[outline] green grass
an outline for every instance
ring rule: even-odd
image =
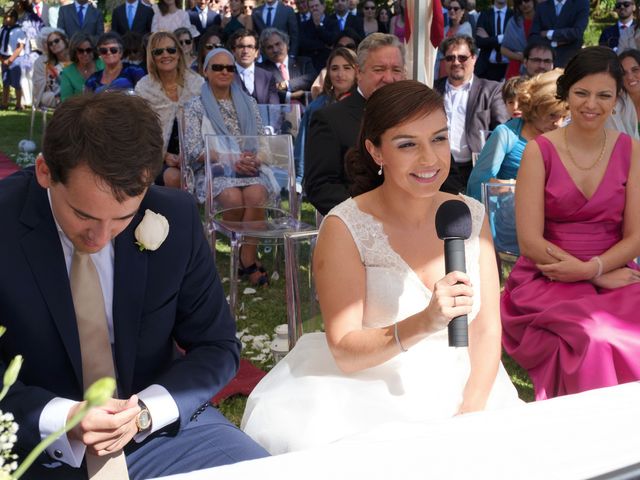
[[[283,261],[281,261],[278,280],[271,280],[269,287],[258,289],[253,295],[242,295],[243,289],[250,286],[246,281],[239,284],[239,302],[244,306],[237,325],[238,331],[245,332],[245,347],[243,351],[243,357],[248,359],[258,366],[266,370],[273,366],[273,360],[270,355],[264,353],[276,326],[287,322],[285,290],[285,275]],[[18,142],[29,135],[30,112],[0,111],[0,151],[14,159],[18,153]],[[503,362],[522,399],[526,401],[533,401],[533,390],[526,372],[504,354]],[[219,408],[232,422],[239,425],[246,402],[246,397],[234,396],[222,402]],[[218,237],[216,260],[218,269],[222,278],[229,277],[229,245]],[[261,260],[271,275],[275,268],[273,252],[267,253],[261,250]],[[303,221],[314,225],[314,208],[305,202],[302,213]],[[38,115],[34,130],[36,143],[40,148],[41,134],[41,115]],[[258,337],[258,342],[246,339],[250,337]],[[228,280],[223,284],[228,291]]]

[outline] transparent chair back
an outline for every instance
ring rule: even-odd
[[[289,342],[290,350],[303,333],[307,333],[324,330],[324,326],[316,292],[314,278],[312,274],[312,258],[318,232],[317,230],[304,232],[286,233],[284,237],[287,307]]]
[[[516,182],[510,182],[508,183],[483,183],[483,200],[488,217],[492,233],[495,251],[501,276],[503,276],[502,268],[505,263],[513,265],[519,255],[519,249],[517,239],[515,212],[515,194]]]
[[[179,158],[180,162],[181,184],[181,189],[188,192],[193,195],[195,195],[195,178],[193,169],[191,165],[187,160],[184,149],[185,141],[185,128],[184,107],[180,106],[177,113],[178,133],[180,149]]]
[[[297,136],[299,129],[302,112],[301,105],[297,104],[259,104],[258,109],[266,132],[271,135],[281,135],[288,134],[292,136],[294,140]]]

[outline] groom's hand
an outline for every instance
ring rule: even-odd
[[[77,440],[81,442],[87,447],[87,451],[96,455],[106,455],[124,448],[137,432],[135,419],[140,410],[137,397],[134,395],[128,399],[110,399],[101,406],[90,409],[86,416],[67,434],[69,439]],[[67,420],[71,419],[84,404],[84,401],[71,408]]]

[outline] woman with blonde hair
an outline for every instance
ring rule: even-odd
[[[514,118],[499,126],[492,132],[480,154],[470,176],[467,187],[467,194],[481,201],[482,183],[492,181],[512,181],[516,178],[522,155],[527,142],[542,134],[560,127],[567,114],[566,103],[556,98],[556,82],[562,73],[561,69],[556,69],[536,76],[524,82],[519,86],[517,97],[518,107],[522,114],[521,118]]]
[[[170,32],[155,32],[149,39],[147,50],[147,62],[148,74],[139,81],[134,91],[147,101],[158,116],[161,124],[165,151],[163,173],[156,183],[178,188],[180,187],[180,171],[177,115],[179,108],[192,98],[199,95],[204,80],[187,66],[183,52],[176,36]]]

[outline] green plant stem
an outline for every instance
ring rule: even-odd
[[[18,480],[34,462],[41,453],[58,438],[76,426],[84,417],[87,413],[90,407],[86,403],[62,428],[48,436],[37,445],[29,454],[14,473],[11,478],[14,480]]]

